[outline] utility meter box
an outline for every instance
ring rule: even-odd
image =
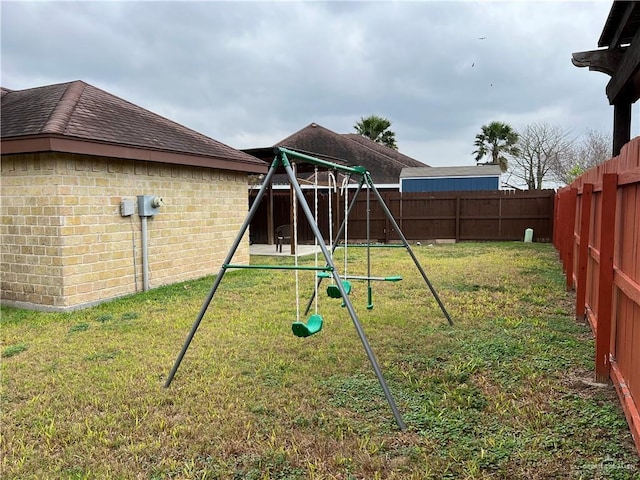
[[[120,213],[122,217],[126,217],[130,216],[134,214],[134,204],[133,200],[126,199],[122,199],[120,206]]]
[[[161,206],[164,205],[164,201],[162,197],[155,195],[137,195],[138,205],[138,213],[140,217],[146,217],[155,216],[159,211]]]

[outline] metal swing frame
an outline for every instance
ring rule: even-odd
[[[348,167],[319,159],[281,147],[276,147],[274,159],[259,191],[238,233],[192,326],[164,384],[165,389],[169,387],[226,272],[230,269],[252,269],[309,270],[329,273],[333,278],[360,339],[398,426],[401,430],[405,430],[406,426],[393,398],[374,353],[369,343],[356,312],[343,285],[340,273],[333,262],[332,254],[337,245],[333,243],[331,253],[327,248],[322,235],[295,175],[289,157],[298,159],[305,162],[354,175],[359,175],[361,179],[348,211],[352,210],[357,195],[365,184],[372,190],[391,224],[399,236],[448,321],[451,326],[453,322],[402,232],[372,181],[369,172],[363,167]],[[230,263],[257,211],[263,197],[270,185],[278,167],[284,168],[290,183],[296,193],[297,198],[325,259],[326,265],[322,267],[283,265],[243,265]],[[335,239],[340,238],[346,226],[344,219]],[[313,297],[307,307],[307,313],[313,301]]]
[[[373,192],[375,197],[383,211],[390,224],[397,234],[403,244],[375,245],[370,244],[370,213],[369,196],[367,196],[367,244],[349,244],[348,247],[360,247],[367,248],[367,266],[368,272],[366,277],[362,276],[356,279],[369,281],[368,292],[370,292],[370,280],[397,281],[397,277],[371,277],[370,267],[371,263],[370,256],[370,248],[405,248],[410,256],[419,272],[449,324],[453,327],[453,322],[447,310],[434,287],[430,281],[410,245],[375,185],[368,171],[361,167],[354,167],[362,170],[358,172],[361,176],[361,179],[350,203],[345,216],[333,240],[331,254],[340,246],[338,242],[342,236],[346,227],[346,223],[360,193],[366,184],[368,191]],[[314,299],[315,291],[314,291],[306,307],[305,314],[307,314]],[[318,284],[321,283],[325,275],[318,274]],[[306,158],[314,158],[310,157],[302,155]],[[368,308],[372,303],[369,301]]]

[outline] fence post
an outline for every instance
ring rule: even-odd
[[[615,235],[617,184],[618,178],[617,174],[605,173],[602,178],[603,183],[601,209],[600,254],[599,269],[598,304],[596,336],[595,371],[596,382],[607,383],[610,375],[610,343],[612,316],[613,281],[614,275],[613,263]]]
[[[583,185],[583,190],[581,198],[580,238],[578,258],[578,268],[576,286],[576,320],[583,323],[585,315],[586,284],[589,249],[589,241],[591,212],[591,208],[593,193],[593,183],[587,183]]]
[[[560,192],[557,192],[553,197],[553,211],[551,227],[551,242],[557,251],[558,249],[558,226],[560,223],[558,220],[558,208],[560,201]]]
[[[552,243],[556,250],[558,250],[558,235],[559,217],[558,219],[560,198],[562,194],[559,190],[554,196],[553,206],[552,225]]]
[[[456,194],[455,218],[455,239],[456,243],[460,243],[460,217],[461,201],[460,194]]]
[[[559,193],[558,211],[557,240],[557,245],[556,247],[558,251],[564,274],[566,275],[567,269],[567,243],[566,239],[568,235],[568,219],[569,191],[568,189]]]
[[[387,244],[390,242],[390,234],[391,226],[389,220],[385,214],[385,219],[384,234],[385,238],[384,243]],[[392,208],[392,201],[393,199],[390,193],[385,193],[384,196],[383,200],[385,204],[389,206],[389,208]]]
[[[574,258],[575,230],[575,221],[577,197],[577,188],[573,187],[567,192],[566,219],[566,233],[564,241],[565,245],[566,265],[566,287],[567,291],[572,290],[573,286]]]
[[[498,200],[498,236],[500,240],[503,240],[502,235],[502,197],[499,197]]]

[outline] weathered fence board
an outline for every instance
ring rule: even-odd
[[[637,448],[640,453],[640,148],[640,137],[636,137],[623,148],[620,155],[586,172],[571,185],[559,191],[556,196],[555,221],[558,225],[554,237],[554,244],[562,260],[568,287],[576,287],[576,317],[581,320],[586,317],[594,333],[596,342],[595,375],[598,381],[612,380],[624,409]]]
[[[535,241],[546,242],[551,241],[553,229],[553,201],[555,192],[551,190],[517,192],[499,191],[417,193],[382,192],[382,196],[408,241],[424,241],[442,239],[450,239],[458,241],[522,240],[526,228],[533,228]],[[396,242],[399,238],[388,223],[382,210],[372,195],[370,202],[370,234],[373,242]],[[366,191],[363,190],[358,197],[349,217],[348,233],[350,238],[360,240],[366,239]],[[290,199],[287,191],[274,192],[274,226],[290,223],[289,205]],[[267,203],[263,202],[257,215],[251,225],[252,240],[257,243],[267,243]],[[319,195],[318,209],[319,217],[318,224],[324,236],[328,239],[328,194]],[[332,197],[332,216],[335,229],[344,217],[343,199]],[[313,236],[305,220],[299,220],[299,239],[303,242],[313,240]],[[308,191],[307,198],[313,209],[313,191]]]

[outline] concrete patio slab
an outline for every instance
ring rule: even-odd
[[[282,246],[282,252],[276,252],[276,245],[260,244],[252,244],[250,247],[250,255],[269,256],[280,256],[291,257],[291,247],[288,243]],[[319,246],[311,245],[298,245],[297,252],[297,257],[315,254],[316,251],[321,254],[321,250]]]

